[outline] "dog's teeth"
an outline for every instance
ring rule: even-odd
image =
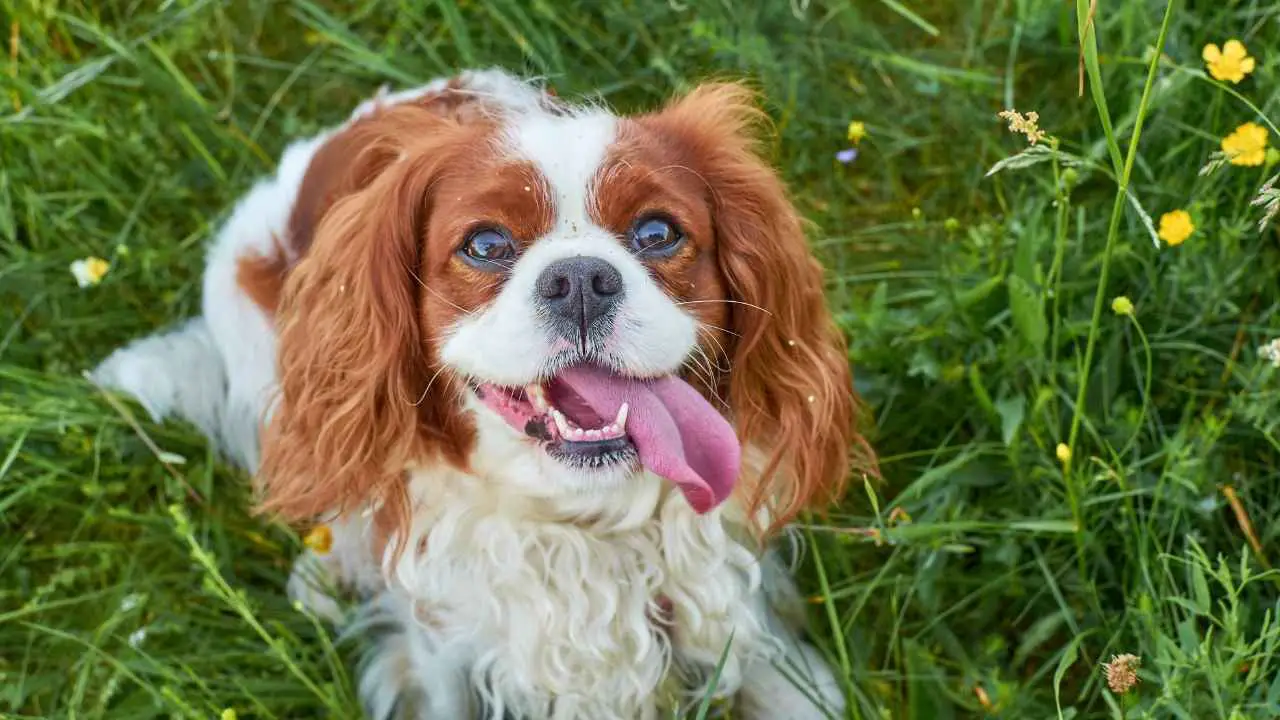
[[[531,384],[525,387],[525,393],[533,407],[540,413],[545,413],[550,409],[543,390],[540,385]]]
[[[616,417],[612,425],[616,427],[619,431],[624,431],[628,416],[629,408],[628,404],[624,402],[619,409]]]
[[[572,439],[575,428],[572,427],[565,416],[559,411],[553,409],[550,413],[562,437]]]
[[[612,438],[618,436],[618,429],[615,425],[611,424],[604,427],[600,430],[604,438]]]
[[[598,440],[602,438],[602,434],[601,430],[587,430],[585,433],[586,438],[590,440]]]

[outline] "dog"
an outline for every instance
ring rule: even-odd
[[[307,609],[372,642],[360,676],[360,695],[371,717],[585,719],[658,717],[713,697],[732,702],[739,717],[774,720],[840,717],[846,711],[842,683],[818,650],[803,640],[800,600],[777,542],[800,511],[837,500],[853,465],[872,457],[856,427],[857,408],[846,347],[825,303],[822,270],[806,245],[801,218],[758,148],[762,114],[751,91],[737,83],[705,83],[649,113],[620,116],[596,104],[567,102],[535,83],[493,69],[470,71],[398,93],[379,91],[339,125],[286,147],[275,173],[252,186],[221,227],[206,259],[202,316],[114,351],[92,374],[100,384],[131,395],[157,420],[176,416],[197,425],[224,455],[254,475],[264,511],[287,521],[324,524],[333,539],[328,551],[306,550],[296,561],[287,591]],[[357,598],[351,611],[338,599],[344,592]]]

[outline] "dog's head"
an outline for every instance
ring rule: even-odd
[[[468,469],[493,454],[519,452],[527,491],[550,497],[612,492],[645,469],[676,484],[696,511],[706,511],[738,492],[745,508],[777,527],[805,505],[838,495],[861,442],[854,431],[854,398],[845,345],[825,306],[821,270],[807,247],[799,218],[776,175],[756,152],[754,131],[761,118],[749,92],[733,84],[705,85],[655,113],[622,118],[595,108],[538,107],[479,113],[440,112],[429,103],[406,103],[377,112],[331,138],[313,162],[298,205],[318,207],[308,236],[291,239],[300,259],[289,272],[277,313],[281,393],[264,438],[261,478],[269,508],[296,519],[373,502],[405,509],[404,470],[435,461]],[[763,459],[743,470],[744,445]],[[323,166],[329,179],[318,189],[309,179]]]

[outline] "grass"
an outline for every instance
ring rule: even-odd
[[[814,597],[814,638],[848,674],[852,718],[1268,718],[1280,715],[1280,577],[1269,568],[1280,556],[1280,379],[1257,348],[1280,334],[1280,235],[1251,202],[1278,167],[1223,166],[1204,174],[1225,135],[1248,120],[1270,127],[1270,145],[1280,144],[1280,8],[1263,0],[1071,3],[1030,0],[800,0],[766,3],[545,0],[149,3],[0,0],[13,31],[0,77],[0,643],[0,715],[7,717],[215,717],[227,707],[248,718],[355,717],[350,653],[288,604],[281,589],[298,538],[248,515],[246,480],[219,463],[190,427],[146,423],[134,406],[113,407],[79,375],[117,344],[198,311],[202,247],[232,200],[267,169],[286,139],[333,122],[380,83],[408,84],[468,66],[496,64],[548,78],[562,95],[601,97],[622,110],[648,107],[708,76],[749,77],[764,93],[778,130],[774,150],[829,269],[831,299],[846,331],[886,481],[855,485],[845,504],[805,529],[813,541],[802,575]],[[1257,58],[1257,69],[1237,86],[1206,76],[1200,47],[1240,37]],[[1154,243],[1144,217],[1187,208],[1197,229],[1182,246]],[[1122,697],[1107,689],[1100,663],[1120,652],[1141,657],[1141,685]],[[1031,150],[995,117],[1006,107],[1035,112],[1052,139]],[[67,265],[94,254],[113,263],[100,286],[78,289]],[[854,164],[833,161],[854,118],[869,128]],[[1118,295],[1133,302],[1132,316],[1110,310]]]

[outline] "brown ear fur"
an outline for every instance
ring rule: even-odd
[[[734,423],[745,445],[765,451],[765,461],[758,478],[743,478],[748,510],[769,509],[767,533],[779,529],[805,508],[825,506],[841,498],[852,467],[875,474],[875,458],[854,425],[857,406],[845,341],[830,315],[824,296],[823,270],[808,248],[799,217],[775,172],[761,159],[756,147],[757,128],[766,117],[755,105],[753,94],[740,84],[705,84],[650,118],[675,142],[680,143],[708,184],[716,235],[718,259],[730,295],[731,361],[727,395]]]
[[[365,501],[378,507],[382,528],[407,519],[408,499],[402,476],[408,462],[428,454],[441,454],[457,464],[463,462],[472,431],[451,403],[452,394],[439,385],[425,398],[434,360],[423,331],[418,289],[425,217],[430,211],[429,187],[451,154],[466,147],[460,136],[470,130],[421,109],[405,105],[352,128],[349,147],[357,148],[335,202],[318,222],[307,252],[287,276],[278,312],[280,393],[263,438],[263,458],[258,477],[264,497],[262,509],[292,520],[310,519],[323,513],[346,511]]]

